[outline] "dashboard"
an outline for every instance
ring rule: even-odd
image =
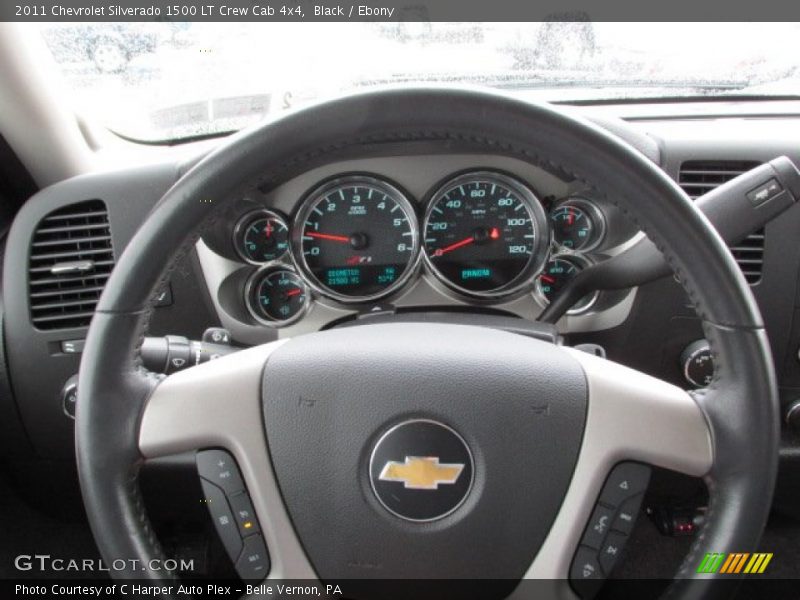
[[[256,343],[272,338],[317,329],[364,314],[434,308],[441,310],[479,310],[534,319],[559,289],[586,266],[622,250],[638,234],[613,205],[589,191],[515,159],[496,156],[453,155],[419,156],[405,155],[340,162],[307,172],[273,190],[250,189],[235,199],[203,237],[198,253],[210,294],[223,323],[234,337]],[[580,301],[570,312],[567,327],[594,331],[623,321],[634,292],[596,293]]]
[[[443,314],[469,323],[496,316],[524,325],[534,324],[553,293],[586,264],[605,260],[639,240],[641,233],[601,194],[568,179],[503,154],[408,153],[394,147],[379,152],[369,149],[345,159],[307,169],[278,184],[244,182],[237,196],[220,200],[215,216],[173,271],[158,296],[146,335],[200,339],[207,327],[226,328],[235,347],[248,346],[377,317],[407,313],[410,319]],[[5,352],[7,391],[0,394],[0,443],[6,456],[71,462],[74,452],[74,427],[62,408],[64,393],[78,369],[82,344],[105,279],[132,236],[164,193],[209,150],[205,147],[180,156],[67,180],[40,191],[20,209],[7,239],[4,261],[2,334]],[[757,114],[761,107],[727,106],[719,115],[692,116],[692,106],[629,106],[629,120],[607,119],[599,123],[640,149],[692,196],[698,196],[736,174],[783,154],[800,163],[800,108],[777,115]],[[585,298],[556,324],[566,344],[600,347],[610,359],[687,388],[684,356],[695,357],[702,348],[703,328],[683,290],[671,276],[639,287]],[[800,398],[800,245],[800,211],[792,209],[732,250],[761,308],[770,339],[785,415]],[[800,463],[800,436],[785,425],[784,462]],[[796,510],[796,492],[782,495],[777,500]],[[79,271],[90,258],[95,268],[90,274]]]

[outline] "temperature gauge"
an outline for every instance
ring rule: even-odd
[[[534,290],[535,295],[545,304],[549,304],[567,283],[573,279],[577,274],[589,264],[588,259],[575,255],[553,256],[547,263],[541,274],[537,277]],[[580,299],[566,314],[573,315],[585,312],[591,308],[597,300],[600,292],[595,292]]]
[[[284,255],[289,247],[288,226],[281,216],[270,211],[260,210],[246,215],[239,221],[234,230],[234,245],[237,252],[242,259],[251,264],[259,264],[273,261]]]
[[[553,238],[556,244],[571,251],[586,251],[596,247],[603,239],[605,232],[605,221],[602,214],[592,203],[580,198],[570,198],[554,208],[550,215],[550,220],[553,233]]]
[[[309,299],[308,289],[305,283],[298,274],[291,270],[283,268],[270,268],[261,270],[253,274],[247,284],[245,293],[247,306],[252,316],[261,323],[272,326],[282,326],[292,323],[301,317],[307,308]]]

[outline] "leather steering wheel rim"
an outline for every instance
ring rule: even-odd
[[[143,369],[139,355],[156,293],[180,257],[191,250],[205,227],[213,222],[223,201],[254,182],[271,188],[314,166],[372,152],[385,153],[419,146],[434,152],[484,152],[516,157],[569,179],[578,179],[617,205],[659,247],[696,307],[715,360],[716,372],[712,385],[693,396],[708,422],[713,448],[713,464],[704,476],[711,497],[707,518],[667,595],[682,598],[711,598],[727,596],[731,587],[712,585],[721,575],[693,573],[700,557],[707,552],[748,552],[756,547],[767,518],[777,469],[779,429],[777,390],[767,338],[755,300],[724,243],[682,190],[650,161],[609,133],[551,106],[523,102],[498,93],[456,88],[406,88],[370,92],[334,100],[281,116],[256,129],[234,135],[183,175],[161,200],[120,257],[97,307],[82,357],[76,427],[76,446],[81,488],[90,523],[103,558],[109,563],[117,558],[136,559],[145,565],[163,555],[141,501],[137,475],[144,458],[138,442],[145,403],[164,378]],[[132,568],[113,572],[117,577],[163,579],[163,571]]]

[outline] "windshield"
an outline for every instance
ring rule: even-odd
[[[511,23],[463,23],[389,22],[385,23],[261,23],[239,24],[201,23],[67,23],[39,25],[40,32],[72,92],[76,111],[125,136],[139,140],[171,140],[233,131],[263,119],[265,115],[299,106],[315,99],[352,90],[393,83],[426,81],[476,84],[514,90],[543,100],[566,101],[732,95],[793,95],[799,93],[800,25],[793,23],[601,23],[581,22]]]

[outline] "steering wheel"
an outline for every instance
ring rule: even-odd
[[[609,473],[617,464],[643,463],[706,479],[710,500],[706,519],[667,593],[678,598],[713,598],[729,594],[731,587],[713,585],[724,574],[695,572],[705,552],[749,552],[756,547],[767,518],[777,469],[778,405],[772,361],[762,320],[750,291],[724,243],[682,190],[652,163],[609,133],[551,106],[523,102],[498,93],[456,88],[404,88],[364,93],[326,102],[276,118],[259,128],[235,135],[185,173],[160,201],[117,261],[90,327],[81,364],[76,439],[81,489],[94,535],[104,560],[138,560],[116,577],[162,579],[165,572],[149,566],[163,555],[140,498],[138,474],[144,460],[198,449],[222,448],[235,459],[251,498],[271,559],[270,577],[290,579],[437,578],[547,579],[555,597],[574,597],[566,581],[583,532]],[[335,329],[262,345],[165,377],[145,371],[138,355],[156,296],[177,261],[216,219],[224,202],[253,185],[273,187],[317,166],[350,157],[415,153],[492,153],[524,160],[569,180],[578,180],[618,206],[659,247],[695,306],[715,358],[715,379],[707,389],[692,393],[622,365],[547,342],[492,329],[467,325],[395,323]],[[405,469],[418,470],[389,500],[380,486]],[[406,459],[429,461],[415,466],[383,459],[399,447]]]

